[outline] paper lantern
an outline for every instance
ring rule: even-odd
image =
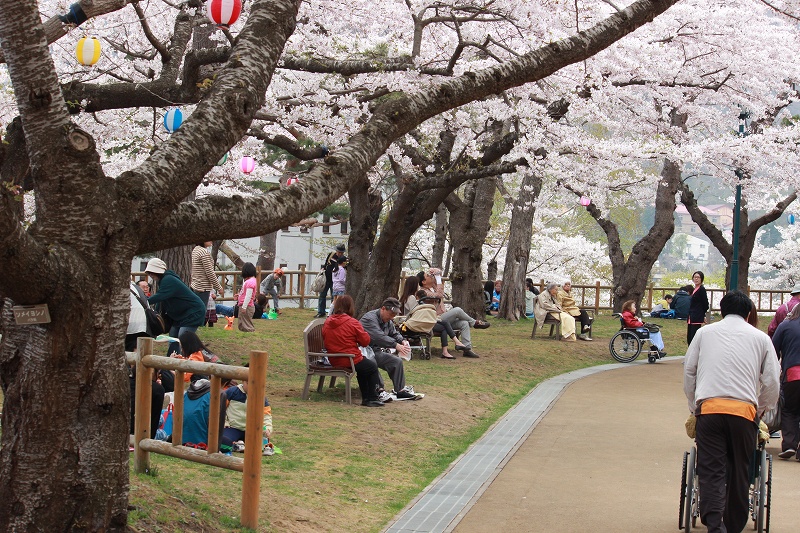
[[[95,64],[99,59],[101,51],[101,46],[100,41],[92,37],[84,37],[78,41],[76,49],[76,58],[82,65],[91,66]]]
[[[210,0],[207,5],[207,15],[210,20],[221,27],[226,28],[236,22],[241,12],[241,0]]]
[[[229,152],[226,152],[216,165],[217,166],[221,166],[225,164],[229,156]]]
[[[793,214],[789,214],[787,217],[787,222],[791,225],[793,225],[795,222],[795,217]]]
[[[590,205],[591,204],[591,200],[589,197],[583,196],[580,199],[580,205],[584,207],[586,207]]]
[[[299,182],[299,178],[295,176],[291,176],[293,177],[289,177],[286,182],[287,186],[290,185],[292,185]]]
[[[163,123],[165,128],[169,133],[173,133],[175,131],[180,128],[183,119],[182,112],[179,108],[173,108],[168,111],[164,116]]]
[[[241,159],[240,164],[241,171],[245,174],[249,175],[254,170],[255,166],[255,161],[252,157],[246,156]]]

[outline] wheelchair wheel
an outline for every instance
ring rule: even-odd
[[[679,511],[679,529],[683,529],[683,521],[686,498],[685,498],[687,483],[687,464],[689,453],[685,451],[683,455],[682,471],[681,476],[681,486],[680,490]]]
[[[693,447],[688,454],[685,481],[684,480],[685,488],[683,506],[683,516],[682,529],[689,533],[696,524],[697,516],[699,516],[699,492],[697,482],[696,469],[696,447]]]
[[[639,355],[642,349],[642,342],[634,332],[627,330],[619,330],[611,339],[609,345],[609,349],[612,356],[616,361],[623,363],[628,363],[634,361]]]
[[[754,529],[759,533],[768,533],[769,523],[768,519],[771,481],[772,457],[762,447],[759,451],[759,469],[754,481],[753,488],[754,494],[751,499],[753,507]]]

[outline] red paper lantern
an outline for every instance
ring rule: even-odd
[[[287,178],[286,184],[287,186],[292,185],[298,182],[299,182],[299,178],[295,176],[294,176]]]
[[[210,0],[207,5],[207,14],[209,19],[220,27],[227,28],[238,20],[242,8],[241,0]]]

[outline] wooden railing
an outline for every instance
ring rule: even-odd
[[[305,308],[309,299],[313,301],[312,307],[316,305],[318,295],[310,292],[308,288],[316,275],[317,271],[307,271],[304,267],[298,270],[284,270],[284,285],[279,299],[297,301],[299,308]],[[592,285],[583,285],[573,284],[571,292],[580,307],[595,310],[595,312],[613,310],[612,293],[613,287],[596,282]],[[790,298],[790,292],[772,289],[755,289],[749,286],[747,291],[760,313],[774,312],[779,306]],[[216,301],[234,301],[239,290],[240,271],[216,271],[223,288],[223,295]],[[664,294],[675,294],[679,287],[658,287],[651,285],[646,288],[641,306],[641,310],[650,310],[655,302],[662,299]],[[727,290],[706,287],[712,312],[718,311],[720,300]],[[135,272],[131,274],[134,280],[143,279],[146,275],[141,272]],[[403,272],[398,283],[398,290],[405,278],[414,275]],[[257,281],[259,286],[263,276],[268,275],[259,269],[257,275]],[[446,293],[450,294],[449,278],[443,278]],[[545,280],[541,280],[536,285],[542,291],[546,284]]]
[[[252,529],[258,528],[258,517],[262,447],[263,410],[268,356],[266,352],[251,351],[249,368],[185,360],[153,355],[153,338],[140,337],[136,353],[128,353],[127,364],[136,365],[135,411],[134,422],[134,471],[140,474],[150,470],[150,453],[158,453],[190,461],[243,472],[241,512],[241,524]],[[248,398],[246,410],[246,422],[244,458],[230,456],[219,453],[221,378],[248,381]],[[207,450],[201,450],[182,445],[184,382],[184,372],[198,373],[211,376]],[[172,443],[156,440],[150,436],[152,392],[152,373],[154,369],[175,370],[175,387]]]

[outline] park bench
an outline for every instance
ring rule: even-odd
[[[351,389],[351,378],[355,375],[354,354],[332,354],[325,351],[322,335],[322,329],[325,319],[320,318],[312,321],[304,330],[304,336],[306,375],[302,397],[305,401],[308,397],[312,377],[319,376],[317,391],[321,393],[324,385],[325,378],[330,377],[330,388],[334,388],[337,376],[345,379],[345,397],[348,404],[352,404]],[[326,359],[333,356],[349,358],[350,368],[337,367],[330,365]]]
[[[561,325],[560,320],[552,315],[552,314],[548,312],[544,321],[544,326],[550,325],[549,337],[557,340],[561,338]],[[593,321],[590,323],[588,331],[584,332],[580,331],[580,322],[576,320],[576,335],[582,333],[587,333],[590,338],[592,335],[592,331]],[[533,328],[531,338],[535,339],[538,325],[537,320],[534,318]],[[593,320],[594,318],[594,310],[590,309],[585,310]]]

